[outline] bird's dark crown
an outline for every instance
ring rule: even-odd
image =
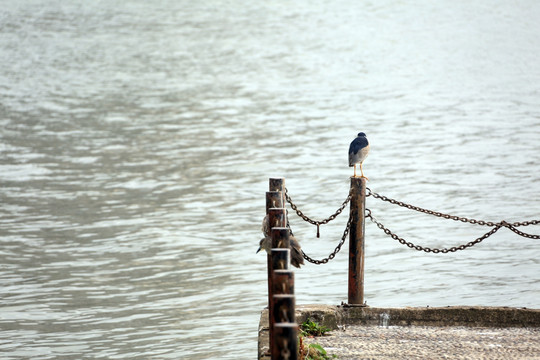
[[[359,132],[357,136],[360,137],[366,137],[366,134],[364,132],[360,132],[360,134]]]

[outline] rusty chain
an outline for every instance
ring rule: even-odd
[[[320,237],[319,229],[320,225],[326,224],[333,220],[342,213],[346,206],[351,200],[351,194],[350,192],[345,200],[335,213],[331,215],[327,218],[320,221],[314,220],[305,215],[293,202],[291,198],[288,194],[287,188],[285,188],[285,198],[297,215],[307,222],[313,225],[317,226],[317,237]],[[342,237],[340,241],[334,250],[329,256],[325,258],[320,260],[314,259],[309,256],[302,250],[302,254],[304,259],[316,265],[325,264],[330,260],[334,259],[337,254],[340,250],[346,240],[346,238],[349,233],[352,221],[352,217],[349,215],[348,221]],[[287,226],[290,230],[290,227],[288,217],[288,211],[287,213]]]
[[[482,236],[471,242],[455,247],[439,249],[420,246],[407,241],[395,234],[372,216],[371,210],[367,209],[365,217],[370,219],[374,223],[389,236],[402,244],[419,251],[423,251],[429,253],[442,253],[455,252],[459,250],[464,250],[481,242],[497,232],[501,227],[505,227],[517,234],[523,237],[534,239],[540,239],[540,235],[529,234],[516,229],[516,227],[523,226],[536,225],[540,224],[540,220],[534,220],[519,222],[509,223],[503,220],[497,223],[489,221],[479,220],[463,217],[451,215],[435,211],[429,210],[399,201],[373,192],[368,188],[366,188],[366,196],[370,196],[395,205],[423,213],[446,219],[485,226],[489,226],[493,228]]]
[[[469,218],[446,214],[444,213],[426,209],[416,206],[409,204],[372,192],[370,188],[366,188],[366,197],[373,196],[373,197],[392,204],[412,210],[427,214],[432,215],[446,219],[485,226],[493,227],[501,223],[495,223],[490,221],[478,220]],[[511,230],[521,235],[519,230],[511,228],[522,226],[536,225],[540,224],[540,220],[530,220],[532,221],[515,222],[511,224],[504,222],[503,226],[507,227]],[[529,237],[530,234],[522,235],[522,236]]]
[[[347,236],[349,233],[352,221],[352,217],[350,214],[349,217],[346,228],[345,229],[342,237],[340,241],[334,250],[328,257],[321,260],[314,259],[310,257],[302,250],[302,254],[304,259],[316,265],[325,264],[330,260],[334,259],[337,254],[341,249],[345,241]]]
[[[440,249],[421,246],[407,241],[400,237],[374,218],[371,213],[372,210],[366,209],[367,213],[366,217],[370,219],[374,223],[382,230],[388,235],[398,242],[411,248],[419,251],[423,251],[427,253],[444,253],[455,252],[459,250],[464,250],[477,244],[481,242],[489,237],[499,230],[501,227],[510,225],[504,222],[494,224],[493,229],[488,232],[475,240],[459,246],[455,246],[448,249],[444,248]]]
[[[373,197],[392,204],[412,210],[439,217],[456,221],[462,221],[460,222],[475,224],[488,226],[492,227],[496,225],[495,223],[481,220],[471,219],[464,217],[455,216],[435,211],[429,210],[419,207],[402,202],[373,192],[368,188],[366,188],[366,197],[373,196]]]
[[[534,225],[540,224],[540,220],[534,220],[519,222],[509,223],[503,220],[497,223],[489,221],[479,220],[447,214],[431,210],[426,209],[399,201],[379,194],[371,191],[372,190],[366,187],[366,197],[372,196],[383,201],[412,210],[446,219],[485,226],[493,227],[492,229],[480,237],[468,243],[448,248],[433,248],[417,245],[411,242],[405,240],[394,233],[373,217],[370,209],[366,209],[366,213],[365,217],[370,219],[376,226],[393,239],[410,248],[428,253],[445,253],[454,252],[467,249],[481,242],[497,232],[501,227],[505,227],[517,234],[523,237],[534,239],[540,239],[540,235],[531,234],[520,231],[515,227]],[[321,221],[314,220],[305,215],[293,202],[285,187],[285,198],[297,215],[310,224],[317,226],[317,237],[319,237],[319,226],[327,223],[333,220],[342,213],[347,204],[351,199],[351,193],[349,193],[346,199],[334,214],[327,218]],[[324,264],[333,259],[341,249],[349,233],[352,222],[352,217],[349,213],[349,218],[342,237],[335,249],[328,257],[321,260],[314,259],[310,257],[302,250],[303,258],[309,262],[319,265]],[[287,227],[290,228],[287,211]]]
[[[540,239],[540,235],[529,234],[521,231],[515,228],[516,227],[516,223],[511,224],[507,223],[503,221],[501,224],[520,236],[532,239]],[[528,223],[533,223],[531,222],[525,222],[523,223],[517,223],[517,224],[521,224],[517,226],[526,226],[530,224]],[[535,219],[534,223],[535,222],[539,223]],[[524,224],[527,223],[527,225]]]
[[[340,215],[348,203],[351,199],[351,194],[350,191],[346,199],[334,214],[331,215],[327,218],[323,220],[319,221],[311,219],[302,212],[298,208],[293,202],[291,198],[288,194],[288,190],[289,189],[285,188],[285,198],[295,212],[300,217],[305,221],[313,225],[317,226],[317,238],[321,237],[320,236],[319,226],[326,224],[333,220],[339,215]]]

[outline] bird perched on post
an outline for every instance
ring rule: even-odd
[[[304,265],[304,261],[301,248],[297,239],[293,235],[291,230],[289,229],[290,250],[291,262],[292,265],[298,268],[302,265]],[[272,244],[272,240],[270,236],[270,231],[268,225],[268,215],[263,219],[262,230],[264,237],[260,241],[259,247],[256,253],[263,249],[269,254],[271,253]]]
[[[366,133],[360,132],[357,136],[351,143],[349,149],[349,166],[354,168],[354,177],[357,177],[356,172],[356,165],[358,164],[360,165],[361,177],[367,179],[364,175],[362,165],[369,152],[369,143],[366,137]]]

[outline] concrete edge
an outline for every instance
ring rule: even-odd
[[[357,307],[322,305],[306,305],[297,307],[296,318],[298,323],[302,323],[309,318],[331,329],[336,329],[340,326],[347,325],[382,325],[381,322],[385,319],[385,325],[406,326],[458,326],[481,327],[540,327],[540,309],[535,309],[504,307],[456,306],[440,307],[415,307],[393,308]]]

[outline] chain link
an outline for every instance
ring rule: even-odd
[[[302,254],[304,259],[316,265],[325,264],[330,260],[334,259],[337,254],[341,249],[341,248],[346,240],[346,238],[350,231],[350,229],[352,222],[352,217],[350,213],[346,228],[345,229],[342,237],[335,249],[328,257],[321,260],[314,259],[310,257],[302,250]]]
[[[476,224],[484,226],[494,227],[497,224],[489,221],[479,220],[456,216],[443,213],[426,209],[416,206],[399,201],[379,194],[371,191],[372,190],[366,187],[366,197],[372,196],[383,201],[388,202],[392,204],[412,210],[427,214],[432,215],[446,219],[450,219],[456,221],[460,221],[466,223]],[[519,224],[514,226],[520,226]]]
[[[472,247],[493,235],[502,227],[507,228],[520,236],[532,239],[540,239],[540,235],[529,234],[516,229],[516,227],[534,225],[540,224],[540,220],[533,220],[521,222],[508,223],[504,220],[498,223],[446,214],[441,212],[426,209],[399,201],[373,192],[368,188],[366,188],[366,197],[372,196],[383,201],[402,207],[419,212],[451,220],[492,227],[492,229],[480,237],[468,243],[448,248],[433,248],[421,246],[405,240],[394,233],[373,217],[370,209],[366,209],[366,213],[365,217],[370,219],[379,228],[386,234],[400,243],[410,248],[428,253],[446,253],[459,251]],[[319,237],[319,226],[327,223],[333,220],[340,215],[353,196],[349,193],[346,199],[334,214],[326,219],[319,221],[311,219],[298,209],[288,194],[287,188],[285,188],[285,198],[297,215],[310,224],[317,226],[317,237]],[[311,258],[302,250],[303,258],[309,262],[319,265],[324,264],[333,259],[341,249],[349,233],[352,222],[352,214],[350,213],[346,228],[340,241],[333,252],[326,258],[319,260]],[[287,211],[287,227],[290,228]]]
[[[317,226],[317,237],[321,236],[320,235],[319,230],[320,225],[326,224],[333,220],[342,213],[346,206],[350,201],[352,197],[351,192],[349,192],[348,196],[335,213],[331,215],[327,218],[323,220],[319,221],[311,219],[300,210],[298,208],[293,202],[291,198],[288,194],[288,190],[289,189],[285,188],[285,198],[295,212],[300,217],[305,221],[313,225]],[[325,264],[330,260],[334,259],[337,254],[341,249],[349,233],[352,221],[352,217],[350,214],[348,221],[342,237],[340,241],[332,253],[326,258],[320,260],[314,259],[309,256],[302,250],[302,254],[304,259],[316,265]],[[289,221],[287,215],[287,225],[290,229]]]
[[[524,237],[532,239],[540,239],[540,235],[529,234],[521,231],[515,228],[516,224],[520,224],[516,226],[526,226],[531,224],[523,225],[525,223],[519,223],[509,224],[503,221],[504,222],[501,222],[503,226],[507,227],[508,229],[521,236]],[[525,222],[528,223],[530,222]]]
[[[373,197],[392,204],[412,210],[442,218],[449,219],[457,221],[485,226],[493,227],[503,222],[497,223],[481,220],[472,219],[453,215],[446,214],[441,212],[433,211],[409,204],[372,192],[370,188],[366,188],[366,196],[373,196]],[[507,227],[511,230],[521,235],[521,232],[514,227],[536,225],[540,224],[540,220],[531,220],[529,221],[519,222],[515,222],[511,224],[505,223],[502,225]],[[525,237],[530,237],[536,239],[535,235],[525,236],[528,234],[523,233]]]
[[[340,215],[352,197],[350,191],[346,199],[334,214],[331,215],[326,219],[319,221],[311,219],[302,212],[298,208],[293,202],[291,198],[288,194],[287,188],[285,188],[285,196],[286,200],[299,217],[300,217],[305,221],[313,225],[319,226],[328,223],[333,220],[339,215]]]
[[[407,241],[400,237],[374,218],[371,213],[372,210],[366,209],[367,213],[366,217],[370,219],[374,223],[382,230],[388,235],[398,242],[411,248],[419,251],[423,251],[427,253],[442,253],[455,252],[459,250],[464,250],[477,244],[481,242],[489,237],[495,233],[502,227],[511,225],[504,222],[501,222],[493,225],[493,229],[483,235],[475,240],[459,246],[448,248],[450,249],[444,248],[440,249],[436,248],[424,247]]]
[[[537,225],[540,224],[540,220],[530,220],[532,221],[516,222],[508,225],[510,225],[514,227],[525,226],[533,225]]]

